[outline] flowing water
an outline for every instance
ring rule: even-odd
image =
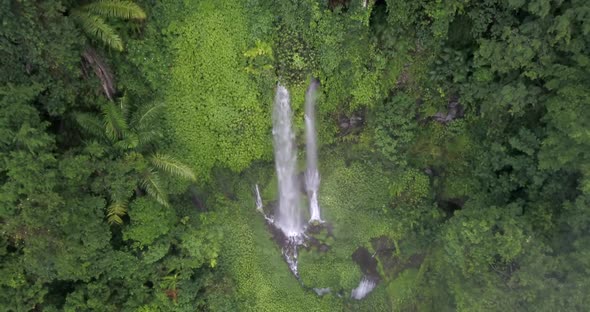
[[[299,200],[299,192],[296,181],[296,154],[294,146],[295,135],[292,128],[292,114],[289,93],[285,87],[278,85],[274,104],[273,117],[273,132],[275,159],[275,164],[278,178],[279,200],[278,210],[276,213],[275,223],[283,232],[289,238],[303,236],[304,228]]]
[[[274,219],[271,217],[273,216],[267,216],[264,211],[263,202],[260,193],[259,189],[258,184],[255,184],[255,193],[256,199],[255,197],[256,210],[262,214],[267,222],[270,224],[274,224]]]
[[[360,282],[358,287],[354,289],[353,289],[351,293],[351,298],[359,300],[363,298],[374,289],[376,285],[376,281],[366,277],[363,277]]]
[[[275,218],[265,217],[276,233],[282,233],[278,236],[282,249],[282,254],[293,274],[299,279],[298,266],[298,247],[304,244],[306,237],[302,213],[300,208],[298,180],[296,176],[296,170],[297,160],[295,146],[295,134],[292,128],[292,113],[289,93],[286,88],[278,84],[276,92],[273,113],[273,141],[278,184],[279,202],[275,212]],[[306,155],[307,169],[305,173],[305,185],[309,200],[310,212],[310,222],[322,222],[318,200],[318,194],[320,179],[318,168],[317,141],[317,135],[315,125],[315,114],[316,94],[319,83],[313,79],[306,93],[305,104],[305,115]],[[365,275],[361,280],[358,286],[351,293],[351,298],[359,300],[363,298],[375,288],[378,280]],[[257,210],[264,214],[262,200],[257,183],[255,189]],[[320,296],[330,293],[330,288],[314,288],[313,290]]]
[[[310,214],[310,222],[317,221],[321,222],[320,209],[318,201],[318,193],[320,181],[320,177],[318,169],[317,140],[317,135],[315,125],[315,112],[316,94],[318,85],[317,81],[312,80],[307,90],[305,100],[305,116],[306,152],[307,170],[305,174],[305,184],[309,200]]]
[[[313,288],[314,292],[319,296],[322,296],[330,293],[331,292],[331,288]]]
[[[296,278],[299,279],[298,266],[298,246],[303,243],[303,235],[299,235],[301,236],[296,236],[288,237],[286,243],[282,249],[282,253],[290,269]]]
[[[259,212],[264,213],[263,208],[263,204],[259,189],[258,184],[255,185],[256,201],[256,208]]]

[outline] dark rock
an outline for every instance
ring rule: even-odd
[[[447,112],[438,112],[432,116],[432,119],[440,123],[445,124],[457,118],[460,118],[464,116],[464,109],[458,101],[459,100],[458,96],[452,96],[449,100],[447,107]]]
[[[380,277],[377,268],[377,261],[365,247],[360,247],[352,254],[352,260],[358,264],[360,268],[362,273],[366,276],[379,281]]]

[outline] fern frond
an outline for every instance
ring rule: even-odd
[[[196,181],[196,177],[192,170],[188,166],[168,155],[157,153],[150,158],[152,163],[156,168],[165,172],[168,174],[192,181]]]
[[[125,91],[122,96],[119,97],[119,105],[121,113],[121,114],[125,120],[128,120],[129,112],[129,98],[127,92]]]
[[[96,116],[92,114],[79,112],[74,114],[74,118],[81,128],[90,134],[99,137],[104,137],[104,126],[100,119]]]
[[[138,134],[139,145],[140,147],[144,147],[148,146],[148,145],[156,142],[163,137],[161,132],[157,131],[143,131]]]
[[[115,201],[108,207],[107,212],[107,220],[109,224],[122,224],[123,222],[122,217],[126,215],[127,209],[127,202],[123,201]]]
[[[97,1],[86,5],[81,8],[86,11],[105,17],[111,17],[125,19],[133,19],[142,20],[146,18],[146,13],[140,6],[135,3],[131,1],[103,0],[101,1]]]
[[[154,103],[149,105],[145,105],[138,110],[134,117],[132,122],[135,127],[143,129],[143,128],[147,128],[151,126],[153,121],[159,116],[161,116],[162,111],[164,107],[164,103]]]
[[[169,207],[169,205],[166,193],[162,189],[160,180],[156,172],[151,170],[146,172],[141,182],[141,187],[145,190],[147,194],[155,199],[159,203],[166,207]]]
[[[125,136],[122,140],[117,141],[114,145],[116,147],[122,150],[130,150],[135,148],[138,146],[139,142],[138,136],[133,133],[129,133],[129,134]]]
[[[113,28],[105,22],[103,18],[99,16],[90,14],[79,10],[74,10],[71,15],[89,37],[99,41],[108,46],[116,50],[121,51],[123,50],[123,44],[122,40]]]
[[[109,103],[105,105],[104,104],[103,109],[104,125],[106,133],[109,138],[114,141],[125,137],[128,131],[128,126],[122,111],[118,107],[111,103]]]

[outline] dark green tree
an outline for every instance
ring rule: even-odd
[[[76,113],[75,117],[80,126],[94,137],[104,150],[102,152],[108,157],[118,157],[124,161],[128,167],[126,171],[136,182],[134,186],[136,195],[141,195],[143,191],[162,205],[169,206],[168,197],[161,180],[161,175],[166,174],[191,181],[196,181],[195,173],[189,167],[177,160],[172,156],[162,153],[158,149],[158,144],[162,137],[161,133],[157,128],[157,123],[164,105],[157,103],[142,106],[129,113],[125,98],[121,98],[120,105],[109,103],[104,104],[101,117],[88,113]],[[120,218],[126,214],[127,205],[131,198],[127,189],[111,187],[110,198],[110,203],[107,216],[110,223],[120,224],[124,221]]]

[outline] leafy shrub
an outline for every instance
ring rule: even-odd
[[[415,119],[415,111],[416,101],[409,96],[404,94],[400,94],[391,98],[391,99],[376,107],[372,115],[372,120],[369,121],[373,132],[373,141],[376,148],[385,160],[396,166],[406,166],[407,162],[404,156],[414,139],[417,123]]]

